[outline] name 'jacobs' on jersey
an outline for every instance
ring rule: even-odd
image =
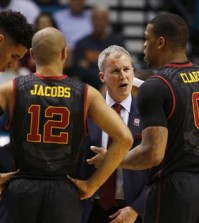
[[[70,87],[56,86],[46,86],[35,84],[34,85],[34,89],[30,90],[30,94],[33,95],[41,96],[52,97],[61,97],[70,98],[71,94],[71,89]]]

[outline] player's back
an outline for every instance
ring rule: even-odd
[[[184,172],[199,173],[199,140],[198,136],[199,132],[199,108],[198,104],[199,96],[198,92],[199,86],[199,67],[189,62],[189,63],[166,66],[161,69],[157,72],[157,76],[153,77],[158,77],[165,82],[172,96],[172,100],[167,100],[164,105],[165,110],[170,107],[169,112],[167,116],[168,140],[167,147],[164,159],[160,165],[156,167],[154,167],[151,173],[151,182],[158,176],[158,177],[167,175],[172,172]]]
[[[14,156],[17,168],[20,168],[21,172],[22,173],[30,175],[57,175],[64,176],[68,173],[72,175],[76,173],[76,163],[78,159],[78,148],[84,133],[84,109],[86,85],[70,78],[66,76],[56,77],[49,77],[45,78],[37,74],[21,77],[20,77],[15,80],[16,88],[16,93],[15,104],[13,112],[13,116],[10,123],[11,129],[11,134],[13,146]]]

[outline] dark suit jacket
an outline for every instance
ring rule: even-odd
[[[137,171],[131,170],[127,170],[123,169],[124,193],[126,205],[134,208],[138,212],[140,217],[142,217],[144,212],[144,205],[146,193],[146,179],[148,174],[148,170]],[[79,168],[78,178],[83,179],[87,179],[94,173],[95,169],[93,165],[89,165],[86,163],[86,159],[91,157],[95,154],[90,150],[90,145],[101,147],[102,137],[102,133],[101,129],[96,126],[92,121],[88,120],[88,128],[89,134],[84,140],[81,147],[81,158]],[[139,114],[137,109],[136,104],[135,98],[132,98],[131,110],[129,116],[128,126],[132,133],[134,137],[134,143],[132,148],[139,144],[141,140],[141,135],[142,125]],[[86,220],[89,216],[90,211],[92,207],[92,198],[87,200],[83,201],[83,206],[84,210],[83,217],[83,222],[88,222]]]

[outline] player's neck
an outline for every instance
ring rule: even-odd
[[[36,73],[38,73],[43,76],[62,76],[63,74],[63,73],[62,69],[58,68],[54,68],[46,66],[44,67],[37,67],[36,69]]]

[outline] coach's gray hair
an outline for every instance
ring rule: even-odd
[[[130,59],[132,64],[132,59],[128,51],[124,48],[120,46],[116,45],[112,45],[110,46],[101,52],[98,57],[98,67],[100,71],[104,71],[104,63],[106,59],[106,57],[108,57],[110,55],[118,56],[119,57],[123,55],[124,54],[126,54]]]

